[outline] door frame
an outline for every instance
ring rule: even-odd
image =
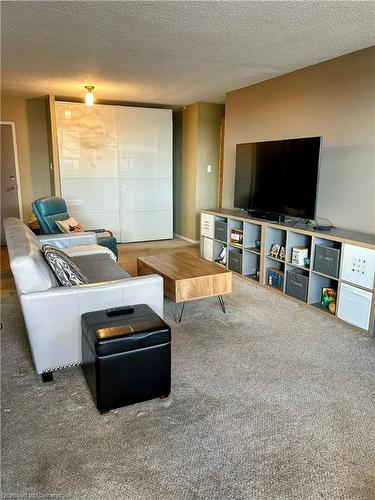
[[[6,121],[0,120],[0,125],[10,125],[12,130],[13,146],[14,150],[15,168],[16,173],[17,191],[19,210],[19,218],[23,223],[22,195],[21,192],[20,177],[19,168],[18,155],[17,146],[15,121]]]

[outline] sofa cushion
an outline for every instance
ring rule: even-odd
[[[130,275],[123,269],[107,254],[94,254],[90,255],[85,255],[71,258],[76,263],[87,278],[90,283],[97,283],[107,281],[113,281],[129,277]]]
[[[43,245],[42,249],[41,249],[47,262],[53,271],[59,282],[64,286],[71,286],[85,284],[89,282],[86,276],[82,272],[78,265],[65,253],[57,248],[50,245]]]

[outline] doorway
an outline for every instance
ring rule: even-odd
[[[18,160],[16,140],[15,123],[9,122],[1,121],[1,159],[0,163],[1,175],[1,246],[6,244],[3,226],[3,220],[8,217],[16,217],[22,219],[21,206],[22,208],[21,195],[19,184],[19,177]]]

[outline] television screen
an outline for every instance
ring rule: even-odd
[[[243,209],[291,216],[309,219],[315,219],[315,211],[321,137],[316,137],[292,139],[241,144],[237,144],[236,155],[235,195],[234,206]]]

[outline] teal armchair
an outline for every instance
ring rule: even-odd
[[[32,207],[40,226],[41,234],[53,234],[60,233],[60,231],[56,224],[56,221],[66,220],[70,217],[67,208],[65,200],[59,197],[46,197],[35,200],[32,204]],[[109,236],[105,229],[89,229],[97,234],[98,244],[108,248],[118,257],[117,242],[115,237]]]

